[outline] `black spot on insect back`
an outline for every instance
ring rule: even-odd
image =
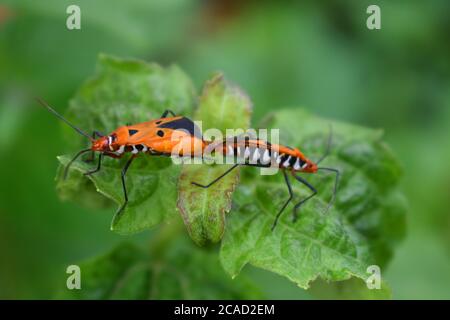
[[[128,132],[129,132],[129,136],[132,136],[138,132],[138,130],[133,129],[129,129]]]
[[[183,117],[182,118],[168,122],[159,125],[159,128],[167,128],[177,130],[185,130],[190,134],[199,138],[202,138],[201,135],[200,129],[194,124],[194,122],[187,118]]]

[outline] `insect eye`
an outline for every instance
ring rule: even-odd
[[[158,130],[157,133],[158,136],[163,137],[164,136],[164,132],[162,130]]]

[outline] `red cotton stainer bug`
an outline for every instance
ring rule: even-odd
[[[297,219],[298,209],[317,194],[316,188],[296,173],[316,173],[320,170],[330,171],[336,175],[332,197],[327,207],[327,211],[335,200],[339,178],[339,171],[333,168],[323,167],[317,165],[329,155],[331,141],[331,132],[328,142],[327,150],[320,160],[315,163],[307,158],[298,150],[286,146],[273,144],[263,140],[246,137],[242,141],[237,137],[225,139],[218,143],[203,140],[200,130],[189,118],[177,116],[170,110],[166,110],[159,119],[149,121],[137,124],[119,127],[108,135],[103,135],[95,130],[91,136],[71,123],[40,98],[35,98],[39,103],[61,120],[67,124],[80,134],[88,138],[91,142],[91,146],[78,152],[69,162],[64,170],[63,176],[64,180],[72,163],[81,155],[88,152],[99,152],[98,161],[96,168],[85,173],[86,176],[100,171],[103,156],[108,156],[114,158],[120,158],[130,152],[130,157],[124,166],[121,173],[121,179],[124,197],[124,201],[116,214],[120,214],[128,203],[128,198],[125,178],[128,169],[134,159],[141,153],[160,156],[171,156],[175,154],[182,156],[187,151],[189,157],[203,157],[206,150],[214,148],[215,152],[219,152],[225,156],[234,158],[236,163],[221,175],[209,183],[204,185],[194,182],[190,182],[194,185],[203,188],[209,188],[236,168],[241,165],[264,168],[275,167],[282,170],[289,193],[289,197],[277,214],[272,226],[272,231],[276,226],[280,216],[293,197],[293,192],[287,172],[289,171],[294,178],[311,190],[312,194],[294,205],[293,220]],[[170,113],[173,117],[167,117]]]
[[[329,155],[331,143],[331,130],[325,154],[315,163],[306,157],[302,152],[297,149],[275,144],[259,139],[252,139],[248,136],[241,140],[237,137],[225,139],[222,143],[206,146],[220,149],[222,154],[235,159],[235,164],[221,175],[209,183],[204,185],[194,182],[192,184],[204,188],[208,188],[214,184],[240,165],[268,168],[275,167],[280,169],[283,173],[286,185],[289,193],[289,197],[277,214],[272,226],[272,231],[276,226],[279,218],[286,207],[293,198],[293,193],[290,181],[287,172],[289,171],[294,178],[311,190],[312,194],[295,204],[293,211],[293,221],[295,222],[298,216],[298,211],[300,207],[318,193],[315,187],[302,177],[296,173],[316,173],[320,170],[329,171],[335,173],[335,182],[332,197],[327,207],[326,212],[330,208],[335,199],[340,173],[338,169],[325,167],[318,167],[318,164],[322,161]]]

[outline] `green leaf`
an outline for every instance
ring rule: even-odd
[[[67,114],[67,118],[81,128],[108,133],[127,123],[137,123],[160,117],[164,110],[170,109],[178,114],[189,115],[195,103],[195,92],[191,81],[176,65],[165,69],[158,65],[136,60],[123,60],[100,54],[96,75],[82,86],[71,101]],[[156,225],[168,216],[175,215],[176,190],[175,186],[179,172],[179,166],[174,166],[169,158],[150,157],[144,155],[134,161],[127,174],[126,182],[130,201],[120,216],[115,216],[111,226],[112,230],[122,234],[134,233]],[[105,201],[94,193],[97,191],[120,206],[124,201],[120,178],[121,170],[127,160],[127,156],[119,160],[105,157],[101,171],[88,177],[81,174],[94,167],[95,163],[86,163],[80,160],[74,163],[66,181],[59,176],[57,188],[62,198],[96,206],[104,205]],[[69,128],[65,127],[65,139],[73,151],[86,147],[86,139],[77,135]],[[57,157],[62,165],[67,165],[70,156]]]
[[[303,288],[308,288],[311,282],[319,277],[328,281],[342,281],[354,276],[364,280],[370,275],[365,272],[368,266],[374,264],[384,267],[389,259],[395,245],[404,235],[406,203],[396,187],[401,174],[398,163],[381,139],[382,132],[339,122],[333,122],[316,117],[301,110],[284,110],[273,114],[264,121],[264,127],[280,130],[280,141],[293,147],[299,147],[311,159],[318,159],[325,152],[330,124],[333,130],[333,140],[331,153],[320,165],[340,169],[341,177],[336,202],[329,211],[325,212],[332,193],[334,176],[322,171],[314,175],[302,175],[319,190],[318,195],[301,207],[298,220],[293,224],[291,217],[292,203],[284,212],[275,230],[271,232],[271,226],[280,207],[287,200],[288,192],[281,175],[273,176],[260,176],[255,168],[244,168],[242,176],[242,183],[235,193],[234,204],[236,208],[228,218],[227,231],[223,239],[220,257],[223,266],[230,275],[236,276],[247,263],[283,275]],[[308,189],[291,179],[296,203],[311,193]]]
[[[81,290],[73,290],[63,289],[56,298],[63,299],[262,299],[262,294],[252,282],[244,276],[240,276],[237,280],[233,281],[221,269],[216,253],[198,249],[185,236],[175,240],[168,249],[164,250],[163,255],[146,254],[140,248],[128,243],[122,244],[106,255],[80,264],[81,276]]]
[[[225,225],[225,215],[231,208],[231,197],[239,177],[239,171],[236,169],[208,189],[203,189],[192,185],[191,182],[207,184],[228,170],[231,165],[184,164],[178,186],[178,205],[186,226],[191,237],[199,246],[209,242],[219,242],[223,236]],[[226,129],[247,129],[250,123],[251,103],[249,98],[238,87],[227,82],[221,74],[216,74],[205,84],[198,109],[195,114],[195,119],[202,121],[202,131],[212,128],[220,129],[224,138],[226,135]]]

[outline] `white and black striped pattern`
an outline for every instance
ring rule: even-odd
[[[228,145],[224,145],[224,152],[226,149],[226,156],[233,157],[241,163],[243,164],[256,166],[263,167],[269,167],[273,165],[277,166],[280,168],[292,168],[297,171],[304,169],[307,165],[307,163],[301,159],[287,154],[280,154],[276,151],[272,151],[271,148],[263,147],[252,147],[247,145],[245,146],[233,147],[231,143]]]
[[[126,145],[128,146],[123,145],[119,147],[120,148],[116,150],[113,152],[117,155],[120,155],[124,153],[125,152],[130,152],[133,154],[137,154],[141,152],[141,153],[145,153],[150,150],[149,149],[148,147],[142,144],[139,144],[135,145]]]

